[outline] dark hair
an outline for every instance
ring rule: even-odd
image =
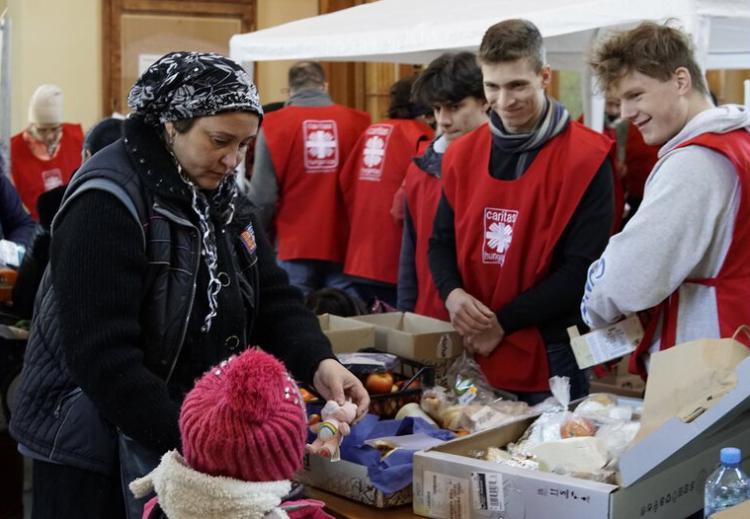
[[[515,61],[524,58],[528,58],[536,73],[540,72],[545,63],[545,54],[542,35],[538,29],[532,22],[522,19],[511,19],[503,21],[491,26],[484,34],[478,53],[479,63],[492,64]]]
[[[412,97],[416,100],[429,106],[437,104],[456,103],[469,96],[484,100],[485,98],[483,89],[482,74],[474,54],[469,52],[461,52],[459,53],[446,53],[433,60],[415,81],[412,87]]]
[[[124,120],[118,118],[110,117],[101,120],[89,129],[85,136],[83,144],[83,148],[93,155],[102,149],[120,138],[123,132]]]
[[[317,290],[309,294],[306,299],[305,304],[307,308],[311,310],[317,315],[321,315],[327,313],[343,317],[348,317],[366,314],[367,310],[365,304],[359,299],[352,296],[340,289],[328,287]]]
[[[326,79],[324,70],[320,63],[312,61],[303,61],[294,64],[288,71],[288,88],[291,90],[301,90],[309,88],[319,88],[325,85]]]
[[[185,119],[173,121],[173,125],[175,129],[178,133],[183,134],[189,132],[192,127],[193,127],[195,123],[198,118],[196,116],[195,118]]]
[[[416,102],[412,100],[411,91],[417,76],[410,76],[396,81],[391,87],[389,91],[390,102],[388,112],[388,117],[394,119],[413,119],[423,114],[431,113],[431,109],[429,106]]]
[[[601,87],[605,90],[621,79],[624,75],[634,71],[661,81],[668,81],[677,68],[684,67],[690,73],[693,88],[702,94],[708,95],[708,90],[704,76],[695,59],[692,42],[686,33],[676,28],[651,22],[643,22],[634,29],[618,33],[605,40],[594,52],[589,63]]]

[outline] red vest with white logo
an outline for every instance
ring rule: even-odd
[[[560,238],[585,192],[609,152],[612,143],[610,139],[571,120],[567,129],[546,143],[523,175],[519,179],[508,181],[491,178],[489,171],[491,140],[489,128],[485,125],[456,141],[447,150],[443,163],[443,179],[444,191],[454,213],[457,262],[464,290],[497,312],[519,295],[535,286],[548,275],[553,253]],[[514,391],[548,391],[549,369],[545,345],[537,327],[528,327],[507,335],[488,357],[475,357],[489,381],[495,387]]]
[[[734,165],[740,184],[740,202],[733,230],[732,241],[717,276],[713,278],[693,279],[686,279],[683,284],[698,284],[715,288],[720,337],[731,337],[740,325],[750,324],[750,245],[750,173],[750,135],[743,129],[724,134],[706,133],[683,143],[679,147],[694,145],[706,147],[726,156]],[[643,338],[630,359],[629,370],[646,378],[645,359],[644,355],[650,350],[658,323],[662,324],[659,349],[663,350],[675,346],[678,326],[679,288],[651,312],[651,318],[646,328]]]
[[[38,220],[36,201],[40,194],[54,188],[68,183],[72,175],[81,164],[82,156],[83,132],[81,126],[77,124],[64,123],[59,147],[54,157],[50,160],[42,160],[35,156],[29,148],[23,137],[23,132],[14,135],[11,139],[11,171],[14,184],[22,201],[34,219]]]
[[[342,263],[345,255],[348,230],[347,219],[339,189],[339,174],[358,138],[370,123],[369,114],[338,105],[315,107],[290,106],[268,114],[264,119],[263,129],[275,171],[279,190],[279,199],[275,217],[278,245],[278,257],[282,260],[305,259],[327,260]]]
[[[398,279],[398,265],[402,238],[403,222],[395,220],[391,213],[393,198],[402,183],[408,167],[418,150],[419,143],[424,140],[429,141],[433,133],[430,127],[418,121],[405,119],[392,119],[371,125],[360,138],[341,175],[341,186],[349,218],[350,227],[344,272],[350,275],[395,285]]]
[[[435,285],[429,266],[428,257],[429,239],[432,234],[434,220],[442,190],[442,184],[440,178],[431,175],[421,170],[416,164],[411,163],[407,172],[405,182],[406,203],[414,228],[416,235],[414,259],[417,283],[417,297],[414,312],[418,314],[449,321],[449,315]]]

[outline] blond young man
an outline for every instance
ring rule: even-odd
[[[648,145],[660,145],[659,158],[646,183],[642,205],[621,233],[613,237],[600,259],[591,266],[581,307],[582,318],[591,326],[600,327],[633,313],[653,308],[645,336],[631,360],[631,370],[647,375],[649,353],[697,338],[731,336],[737,326],[750,321],[750,181],[750,117],[741,106],[714,107],[688,35],[675,28],[645,22],[635,29],[612,36],[597,49],[590,63],[603,88],[621,100],[622,115],[639,129]]]
[[[607,155],[613,143],[608,138],[571,120],[566,108],[545,94],[552,72],[545,62],[542,38],[536,26],[525,20],[507,20],[488,28],[478,52],[485,94],[492,110],[489,123],[456,140],[446,152],[443,163],[443,193],[435,219],[429,252],[430,268],[453,324],[463,337],[465,349],[474,354],[488,380],[497,388],[513,391],[530,404],[548,397],[550,375],[570,376],[573,398],[588,393],[587,376],[577,368],[565,329],[579,321],[578,308],[587,267],[604,250],[612,220],[612,171]]]

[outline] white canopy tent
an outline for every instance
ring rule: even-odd
[[[427,63],[445,51],[476,50],[486,29],[502,19],[525,18],[536,24],[544,36],[548,62],[556,69],[586,71],[585,56],[595,39],[610,29],[627,28],[645,19],[659,21],[674,17],[693,35],[701,62],[706,69],[750,68],[750,0],[531,0],[526,2],[515,0],[381,0],[328,14],[305,19],[250,33],[234,35],[230,41],[230,57],[242,63],[271,60],[300,59],[410,63]],[[584,110],[592,126],[601,127],[599,117],[603,110],[603,101],[593,95],[590,78],[584,73],[584,99],[591,99]],[[588,114],[595,114],[594,120],[589,119]]]

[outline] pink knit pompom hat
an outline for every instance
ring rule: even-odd
[[[260,350],[253,348],[227,360],[205,373],[187,395],[181,410],[180,425],[184,458],[193,469],[210,475],[230,477],[246,481],[274,481],[291,479],[294,473],[301,468],[307,433],[306,415],[303,400],[297,386],[280,361]]]

